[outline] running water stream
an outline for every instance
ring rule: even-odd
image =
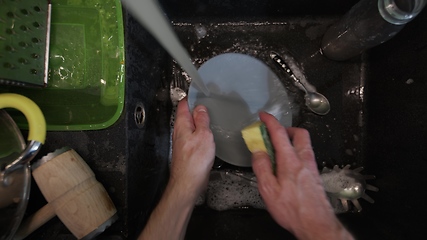
[[[138,0],[122,0],[124,5],[132,14],[157,40],[182,67],[190,76],[195,87],[208,97],[209,92],[202,80],[195,66],[194,66],[188,53],[179,40],[169,21],[163,12],[157,0],[146,0],[142,1]]]

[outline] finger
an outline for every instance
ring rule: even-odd
[[[287,128],[287,132],[289,136],[292,141],[295,151],[300,160],[304,162],[304,163],[310,170],[314,171],[318,171],[314,153],[312,148],[310,136],[309,132],[305,129],[301,128]]]
[[[293,144],[296,150],[302,147],[306,147],[307,146],[311,148],[311,141],[309,132],[306,129],[293,127],[289,127],[288,129],[287,127],[287,133]]]
[[[272,194],[274,191],[275,187],[278,183],[276,178],[274,175],[272,165],[269,157],[267,153],[263,152],[259,151],[261,152],[254,152],[252,155],[252,167],[255,174],[257,176],[257,180],[258,186],[260,192],[263,196]]]
[[[270,137],[272,143],[274,147],[276,156],[276,173],[279,179],[286,176],[290,173],[297,172],[303,165],[298,161],[297,157],[286,130],[277,120],[275,117],[267,113],[260,113],[260,118],[265,124],[268,130]]]
[[[195,129],[193,118],[189,110],[187,98],[183,98],[179,103],[177,109],[175,122],[174,127],[174,135],[178,133],[178,135],[184,131],[189,131],[193,132]]]
[[[210,119],[208,113],[208,111],[206,107],[202,105],[199,105],[195,107],[193,111],[193,116],[194,122],[196,129],[196,131],[205,130],[210,130]]]

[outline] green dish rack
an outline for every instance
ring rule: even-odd
[[[48,131],[91,130],[97,130],[106,128],[112,125],[119,119],[124,107],[124,85],[125,78],[123,18],[120,0],[52,0],[50,44],[49,55],[48,82],[46,88],[29,88],[14,86],[0,86],[0,92],[14,92],[28,97],[38,104],[46,118]],[[20,128],[27,128],[26,119],[20,112],[8,111]]]

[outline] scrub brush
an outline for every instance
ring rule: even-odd
[[[49,45],[51,6],[49,0],[0,0],[0,84],[14,85],[19,86],[34,86],[43,87],[47,85],[48,73]]]

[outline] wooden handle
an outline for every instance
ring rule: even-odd
[[[80,239],[90,234],[106,222],[114,217],[117,211],[107,192],[100,182],[97,181],[93,172],[86,163],[75,151],[72,149],[53,158],[39,166],[33,172],[33,176],[43,195],[58,217],[77,238]]]
[[[20,226],[17,231],[14,237],[14,240],[19,240],[23,239],[29,235],[47,222],[51,219],[56,216],[55,210],[54,209],[52,205],[48,203],[40,209],[35,213],[26,219],[25,220]]]

